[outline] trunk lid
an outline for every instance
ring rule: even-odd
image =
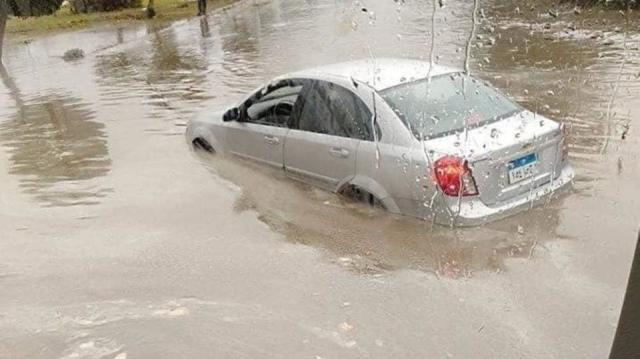
[[[559,175],[563,166],[562,145],[562,133],[559,123],[528,111],[523,111],[512,116],[466,132],[425,141],[425,147],[434,152],[434,159],[446,154],[460,156],[468,160],[477,186],[480,198],[484,204],[490,206],[504,201],[545,184]],[[517,177],[510,181],[509,171],[524,163],[531,162],[535,155],[535,162],[531,177],[517,181]],[[521,160],[516,163],[511,162]]]

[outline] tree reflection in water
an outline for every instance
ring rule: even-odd
[[[59,91],[27,97],[22,95],[13,81],[3,68],[0,72],[4,84],[11,94],[16,103],[16,111],[12,118],[0,123],[0,144],[6,148],[10,162],[9,173],[20,176],[20,185],[24,192],[32,195],[45,206],[62,206],[80,204],[94,204],[110,190],[96,184],[88,180],[103,176],[109,172],[111,161],[108,156],[108,151],[103,124],[93,121],[93,112],[79,99]]]

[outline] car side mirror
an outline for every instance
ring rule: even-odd
[[[239,110],[237,107],[233,107],[225,112],[223,116],[223,121],[227,122],[235,120],[238,120],[240,116],[239,115]]]

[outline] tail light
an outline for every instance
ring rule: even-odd
[[[434,165],[434,174],[436,182],[443,192],[445,194],[449,196],[468,196],[477,195],[478,193],[475,181],[472,175],[472,172],[468,165],[468,161],[454,156],[445,156],[436,161]]]

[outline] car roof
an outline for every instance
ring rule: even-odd
[[[391,58],[369,58],[316,67],[288,74],[284,77],[312,78],[332,80],[337,77],[349,81],[353,79],[366,84],[378,91],[404,83],[429,76],[434,76],[461,71],[457,69],[445,66],[434,64],[429,73],[430,63],[425,61],[411,59]]]

